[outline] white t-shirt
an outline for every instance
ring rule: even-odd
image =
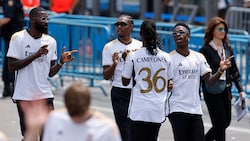
[[[169,99],[169,106],[167,110],[167,114],[169,111],[170,113],[177,112],[181,112],[193,114],[197,114],[202,115],[202,110],[199,93],[200,79],[200,77],[206,74],[211,71],[210,67],[205,58],[201,53],[190,50],[190,54],[186,57],[182,55],[175,51],[171,51],[170,55],[173,61],[173,73],[174,71],[173,78],[173,86],[172,93]]]
[[[135,121],[144,121],[149,122],[160,123],[164,121],[166,117],[165,110],[167,94],[168,79],[172,79],[173,75],[172,63],[170,56],[166,52],[159,50],[156,56],[150,55],[147,50],[146,47],[142,47],[137,51],[129,55],[127,59],[125,65],[124,70],[121,75],[125,78],[132,78],[132,74],[134,69],[135,74],[134,78],[136,82],[135,86],[132,89],[132,93],[129,106],[128,117]],[[133,81],[132,79],[129,81]]]
[[[103,50],[102,59],[102,65],[105,66],[111,66],[113,63],[112,57],[115,52],[118,52],[120,57],[119,62],[116,67],[115,70],[112,80],[112,81],[111,85],[116,87],[125,88],[131,88],[132,86],[131,84],[127,86],[124,86],[122,85],[121,74],[124,67],[124,61],[122,57],[122,55],[125,49],[127,50],[134,51],[142,47],[142,45],[141,41],[134,39],[132,39],[132,41],[130,44],[126,45],[122,43],[117,39],[114,40],[106,44]]]
[[[63,110],[58,111],[54,111],[50,114],[48,119],[45,125],[43,136],[43,141],[121,141],[121,139],[119,131],[115,123],[106,117],[102,114],[98,112],[94,112],[92,116],[87,121],[80,123],[75,123],[70,117],[67,111],[65,110]]]
[[[12,99],[19,100],[31,100],[49,98],[53,97],[50,84],[48,80],[48,76],[50,69],[51,61],[57,59],[57,45],[55,39],[48,35],[44,34],[39,39],[35,39],[25,30],[15,33],[12,37],[10,43],[9,49],[6,57],[10,57],[22,60],[35,53],[44,45],[48,45],[48,54],[40,57],[32,61],[30,64],[23,68],[16,71],[15,86],[14,94]]]

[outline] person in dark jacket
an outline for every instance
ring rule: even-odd
[[[220,81],[224,81],[226,85],[223,87],[222,92],[211,92],[206,86],[205,82],[202,82],[202,88],[204,96],[205,101],[208,109],[212,124],[212,126],[205,136],[205,141],[214,141],[212,140],[221,141],[225,141],[225,136],[226,128],[230,125],[231,119],[231,103],[232,93],[231,95],[232,81],[237,88],[239,93],[242,100],[244,99],[245,94],[242,87],[240,83],[240,76],[235,60],[231,58],[231,67],[224,72],[223,73],[220,78]],[[227,58],[233,55],[232,48],[229,46],[228,41],[227,32],[228,34],[228,26],[224,19],[217,17],[213,17],[209,22],[206,30],[204,40],[204,44],[200,50],[200,51],[205,57],[212,70],[212,73],[215,73],[218,69],[220,65],[220,60],[223,58]]]
[[[4,59],[2,75],[2,79],[4,83],[3,97],[13,96],[14,82],[14,72],[9,71],[8,68],[8,63],[6,58],[6,54],[8,50],[9,46],[9,44],[12,34],[23,29],[25,25],[24,16],[23,6],[20,0],[0,0],[0,3],[2,7],[3,11],[3,18],[0,18],[1,37],[2,36],[4,40],[4,51],[5,49],[4,55]]]

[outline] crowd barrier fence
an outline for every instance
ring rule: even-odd
[[[75,58],[73,62],[67,63],[63,66],[59,73],[59,81],[55,81],[50,78],[51,83],[55,88],[59,88],[62,83],[63,85],[63,77],[66,76],[86,78],[90,80],[89,86],[102,88],[101,89],[106,96],[108,94],[101,85],[95,84],[95,80],[103,80],[102,71],[102,50],[104,46],[107,42],[116,38],[114,24],[117,20],[114,18],[98,17],[94,16],[74,15],[53,15],[49,22],[49,34],[55,38],[57,42],[58,52],[58,56],[62,55],[61,54],[62,47],[66,47],[66,51],[75,49],[79,51],[78,53],[74,53],[73,55]],[[233,47],[235,56],[233,57],[236,61],[240,71],[241,75],[241,81],[244,87],[246,94],[250,99],[249,76],[249,57],[250,53],[249,46],[250,37],[246,31],[238,29],[230,29],[229,36],[230,45]],[[172,34],[175,23],[169,23],[157,22],[157,31],[159,34],[165,51],[169,52],[175,49],[175,46]],[[189,45],[190,49],[198,51],[203,43],[204,33],[205,27],[197,26],[191,26],[191,35]],[[132,36],[140,40],[140,25],[142,20],[135,20],[135,26],[133,31]],[[3,55],[3,42],[1,42],[1,58],[0,65],[2,65]],[[232,90],[234,96],[238,97],[238,92],[234,86]]]

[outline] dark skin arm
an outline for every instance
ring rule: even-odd
[[[223,57],[220,62],[220,67],[216,73],[212,75],[211,72],[208,73],[202,76],[202,79],[206,81],[209,85],[213,85],[220,77],[223,72],[231,66],[231,62],[230,60],[234,57],[232,56],[231,56],[225,60],[224,59]]]
[[[14,58],[8,57],[8,67],[10,71],[15,71],[23,68],[30,64],[32,61],[39,57],[48,53],[48,48],[47,50],[48,45],[43,45],[38,51],[32,55],[22,60],[21,60]],[[67,51],[69,52],[64,52],[65,48],[62,49],[62,54],[60,59],[60,63],[63,64],[67,62],[69,62],[73,60],[74,59],[71,54],[75,52],[77,52],[77,50]],[[51,61],[51,66],[49,74],[49,78],[50,77],[54,76],[60,69],[62,67],[58,64],[55,65],[55,60]]]
[[[119,60],[119,56],[117,52],[115,53],[114,53],[112,57],[113,63],[111,66],[103,66],[103,75],[105,80],[107,80],[111,79],[114,74],[115,69],[117,64],[118,64]]]

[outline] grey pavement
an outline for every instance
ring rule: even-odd
[[[0,99],[0,130],[2,131],[9,137],[9,141],[20,141],[22,137],[20,131],[18,114],[17,113],[16,106],[9,97],[4,99]],[[249,114],[246,116],[239,122],[236,121],[235,112],[232,108],[233,115],[232,116],[232,121],[230,126],[227,130],[226,135],[227,141],[250,141],[250,119]],[[100,88],[96,87],[92,87],[90,88],[92,95],[92,108],[102,112],[109,117],[114,119],[113,114],[112,107],[111,109],[110,95],[105,96],[102,92]],[[89,83],[89,80],[83,79],[66,77],[62,80],[64,80],[64,86],[57,89],[53,88],[53,92],[55,96],[54,105],[55,103],[55,109],[58,109],[64,107],[63,100],[63,93],[65,89],[69,86],[71,82],[76,81],[81,81],[86,87]],[[173,138],[171,126],[167,119],[162,125],[160,130],[159,137],[158,141],[173,141]],[[206,132],[211,126],[209,116],[204,101],[202,101],[203,113],[204,113],[203,118],[205,129]],[[108,81],[103,80],[101,81],[94,81],[98,84],[104,87],[108,94],[109,94],[111,88]],[[1,81],[0,84],[0,93],[2,94],[3,85]],[[58,78],[54,78],[54,80],[56,79]]]

